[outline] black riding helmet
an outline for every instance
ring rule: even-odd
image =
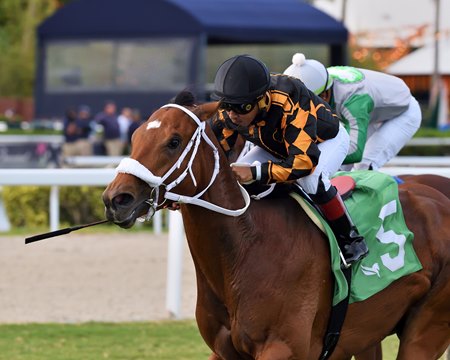
[[[214,90],[211,95],[211,99],[220,100],[226,103],[235,104],[252,103],[269,88],[270,82],[270,74],[265,64],[259,60],[249,55],[238,55],[225,61],[218,69],[215,77],[214,86]]]

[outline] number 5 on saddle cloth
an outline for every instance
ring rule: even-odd
[[[401,277],[420,270],[422,266],[414,250],[412,242],[414,237],[413,233],[407,228],[398,196],[398,185],[395,179],[388,175],[374,171],[353,171],[351,172],[339,172],[333,177],[332,182],[338,189],[355,224],[366,240],[370,250],[368,255],[360,261],[352,265],[352,282],[349,303],[365,300],[385,288],[391,283]],[[330,242],[331,258],[331,264],[337,284],[334,295],[333,304],[340,302],[346,295],[348,291],[347,284],[340,268],[339,249],[333,233],[327,223],[315,208],[297,194],[291,194],[297,201],[301,201],[312,210],[307,212],[315,222],[319,221],[327,234]]]

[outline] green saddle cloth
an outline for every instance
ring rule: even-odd
[[[351,172],[338,172],[335,176],[350,175],[356,182],[356,187],[351,196],[345,200],[347,208],[360,233],[364,235],[369,249],[369,254],[363,259],[357,263],[352,265],[352,280],[349,303],[365,300],[388,286],[394,281],[408,274],[421,270],[422,266],[415,252],[412,244],[414,235],[406,226],[401,205],[398,196],[398,184],[391,176],[375,171],[353,171]],[[336,282],[333,300],[333,306],[345,298],[348,292],[348,287],[344,276],[340,268],[339,250],[335,236],[325,220],[318,214],[316,210],[305,201],[314,214],[319,218],[325,229],[330,241],[331,263]]]

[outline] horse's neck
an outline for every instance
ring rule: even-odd
[[[249,211],[238,217],[228,216],[194,205],[182,205],[182,213],[186,234],[193,259],[198,271],[202,272],[214,286],[217,293],[222,293],[224,288],[223,280],[233,269],[243,245],[242,239],[244,234],[253,234]],[[227,161],[222,159],[221,164],[221,169],[213,185],[202,197],[202,199],[224,208],[233,210],[242,208],[245,204],[242,194]]]
[[[249,220],[250,216],[246,213],[237,218],[228,216],[210,211],[193,205],[183,205],[182,212],[186,235],[190,250],[197,272],[201,272],[213,290],[219,297],[223,297],[226,292],[227,279],[231,279],[235,277],[234,272],[241,256],[245,256],[245,244],[250,240],[244,234],[253,234],[252,226]]]

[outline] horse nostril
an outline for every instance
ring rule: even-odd
[[[124,193],[123,193],[116,196],[112,199],[112,203],[115,208],[121,207],[125,207],[132,203],[134,199],[132,195]]]

